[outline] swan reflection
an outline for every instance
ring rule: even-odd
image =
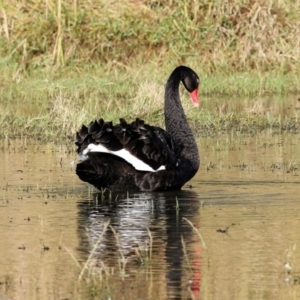
[[[91,251],[94,250],[93,264],[98,266],[102,262],[111,267],[117,267],[121,256],[128,261],[126,268],[127,274],[135,274],[139,266],[137,262],[137,248],[146,251],[151,251],[151,272],[165,278],[165,287],[168,292],[168,297],[181,299],[182,293],[188,290],[194,294],[198,294],[201,280],[201,256],[202,246],[193,229],[184,218],[188,219],[196,228],[200,229],[200,200],[197,194],[192,191],[182,191],[180,192],[154,193],[135,193],[127,195],[118,195],[103,199],[102,194],[95,194],[92,201],[83,201],[79,203],[79,222],[78,232],[81,242],[80,248],[83,261],[87,259]],[[103,229],[109,220],[112,229],[108,227],[104,234]],[[96,244],[102,233],[103,236],[100,244]]]

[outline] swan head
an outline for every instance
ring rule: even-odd
[[[198,90],[199,88],[200,80],[197,74],[191,69],[187,67],[183,66],[182,81],[182,82],[187,90],[190,94],[191,99],[194,106],[197,107],[199,106]]]

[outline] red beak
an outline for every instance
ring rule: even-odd
[[[190,93],[190,96],[195,107],[198,107],[199,105],[198,93],[198,89],[196,89]]]

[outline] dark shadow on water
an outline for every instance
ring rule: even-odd
[[[92,201],[82,201],[78,203],[78,230],[82,260],[85,261],[96,243],[103,230],[104,225],[108,220],[118,234],[118,243],[112,229],[107,229],[102,241],[97,247],[94,257],[96,263],[101,260],[117,269],[117,263],[121,250],[124,256],[130,260],[125,270],[129,273],[134,273],[134,270],[140,268],[136,261],[135,247],[144,247],[149,244],[150,237],[147,229],[149,229],[153,240],[152,259],[150,263],[156,263],[150,267],[152,271],[160,273],[164,270],[166,281],[166,290],[168,294],[168,299],[182,299],[184,293],[187,300],[193,293],[196,298],[199,294],[201,265],[200,258],[202,248],[196,233],[184,218],[188,219],[196,228],[200,229],[200,199],[197,193],[193,191],[157,193],[137,193],[126,195],[114,195],[103,197],[103,193],[94,194]]]

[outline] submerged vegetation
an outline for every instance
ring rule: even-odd
[[[225,1],[184,1],[172,0],[152,1],[85,1],[70,0],[46,1],[11,1],[0,4],[0,63],[1,75],[0,123],[2,136],[27,135],[41,136],[45,138],[72,136],[81,124],[100,116],[117,121],[117,117],[126,117],[130,120],[138,116],[144,118],[149,122],[162,125],[163,90],[166,79],[176,65],[183,64],[191,66],[201,77],[201,94],[202,104],[200,110],[190,110],[184,101],[191,122],[196,130],[213,132],[226,130],[251,131],[268,127],[280,129],[299,129],[297,95],[299,91],[300,49],[300,1],[245,0]],[[275,109],[291,93],[295,95],[290,102],[292,113],[282,115],[285,111]],[[266,107],[263,95],[281,95],[281,98]]]

